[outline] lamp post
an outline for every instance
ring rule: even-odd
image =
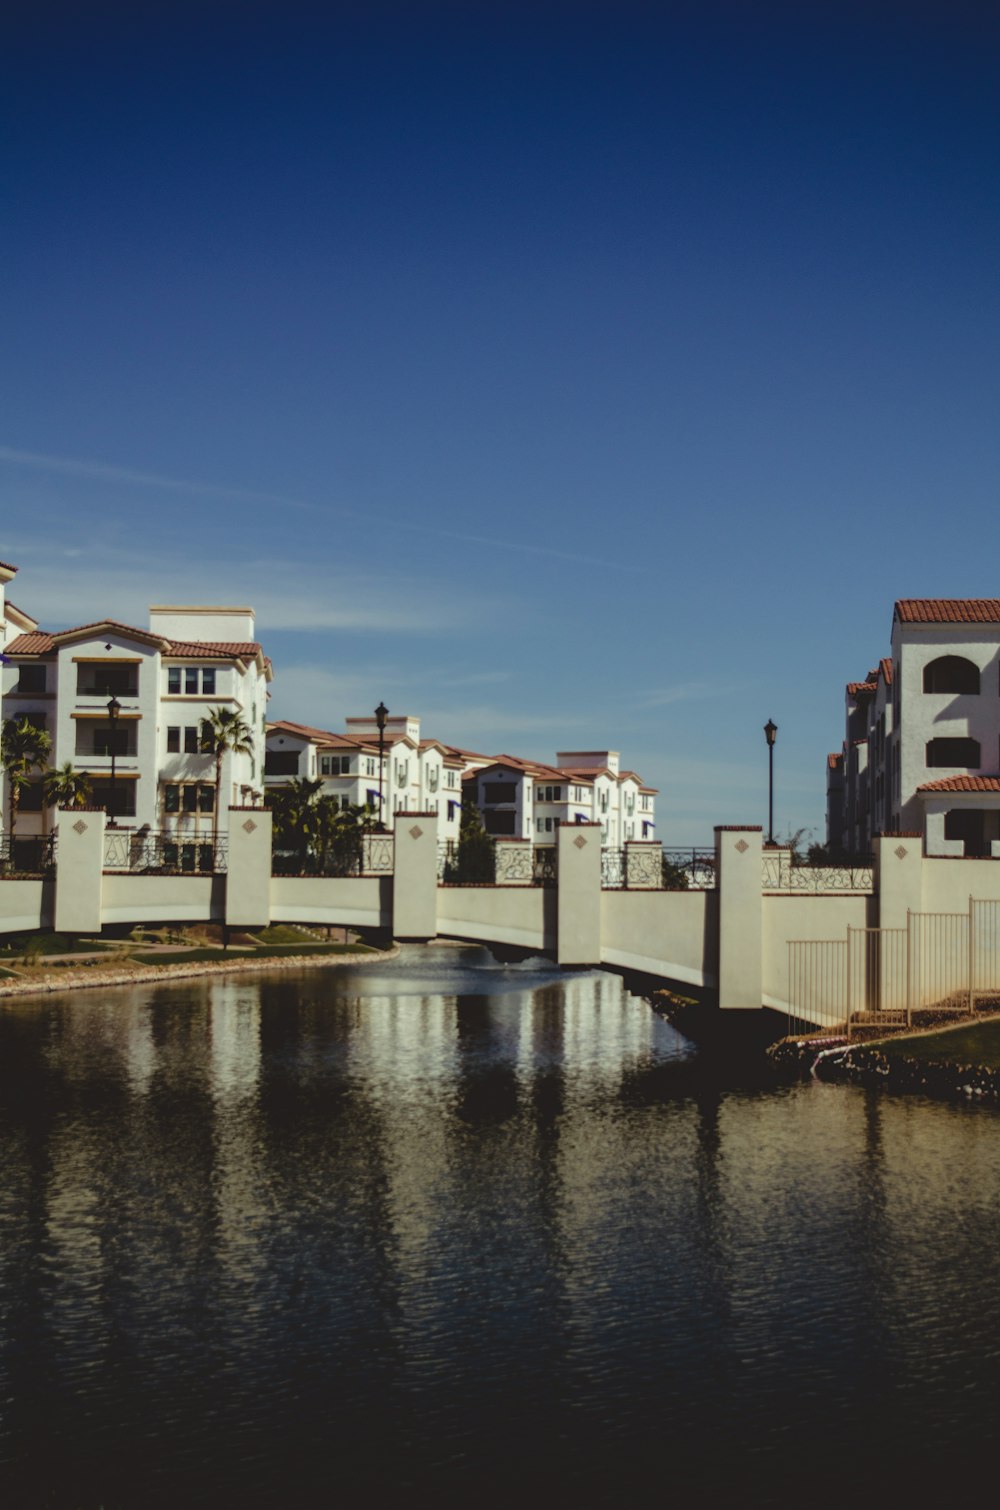
[[[384,832],[383,782],[384,764],[384,736],[387,716],[389,711],[381,700],[375,711],[375,717],[379,733],[379,829]]]
[[[768,843],[774,845],[773,818],[774,813],[773,796],[773,762],[774,748],[778,727],[770,718],[764,727],[764,731],[769,753],[769,808]]]
[[[111,783],[110,806],[111,810],[109,827],[117,827],[116,818],[116,761],[117,723],[121,710],[121,705],[113,695],[107,703],[107,709],[111,725],[110,747],[111,761]]]

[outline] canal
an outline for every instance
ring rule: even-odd
[[[703,1056],[609,975],[497,964],[481,949],[405,947],[399,959],[363,969],[223,978],[0,1003],[0,1502],[8,1506],[350,1505],[432,1495],[439,1504],[618,1504],[649,1496],[676,1505],[863,1504],[906,1493],[918,1503],[994,1472],[1000,1375],[1000,1130],[997,1112],[820,1084],[777,1084],[762,1066]]]

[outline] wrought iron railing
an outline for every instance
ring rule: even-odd
[[[558,853],[555,845],[537,847],[532,850],[532,884],[540,886],[549,887],[557,885],[558,877]]]
[[[447,841],[439,844],[438,853],[438,880],[441,885],[495,885],[497,880],[496,846],[491,842],[462,843],[453,841]]]
[[[56,863],[56,834],[20,837],[7,834],[0,835],[0,879],[35,879],[50,875],[54,872]]]
[[[394,836],[390,834],[360,834],[356,837],[323,851],[312,850],[298,851],[276,849],[272,856],[272,874],[284,876],[304,876],[322,878],[340,878],[391,875],[394,871]]]
[[[602,889],[623,889],[626,884],[626,859],[624,850],[617,847],[604,847],[601,852],[601,883]]]
[[[716,860],[714,848],[663,846],[664,882],[668,889],[675,889],[675,878],[670,871],[676,872],[676,879],[683,877],[689,889],[713,889],[716,885]]]
[[[846,865],[819,865],[790,863],[789,859],[773,853],[765,853],[762,857],[762,885],[765,890],[817,893],[840,892],[872,892],[874,887],[874,874],[871,858],[862,858]]]
[[[228,868],[228,836],[215,833],[187,837],[160,831],[107,828],[104,835],[103,869],[108,872],[126,872],[134,874],[224,874]]]

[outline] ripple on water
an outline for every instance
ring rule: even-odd
[[[597,1504],[667,1486],[679,1501],[785,1503],[807,1483],[811,1500],[863,1484],[923,1492],[955,1452],[971,1473],[993,1461],[993,1400],[1000,1381],[1000,1287],[995,1282],[1000,1184],[996,1115],[821,1085],[774,1087],[703,1059],[610,975],[561,975],[540,962],[499,968],[483,950],[406,949],[399,960],[360,971],[191,982],[20,1004],[0,1015],[0,1478],[12,1504],[289,1503],[424,1488],[486,1502],[554,1493]]]

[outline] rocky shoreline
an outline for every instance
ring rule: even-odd
[[[310,954],[255,958],[250,957],[158,965],[113,966],[105,968],[103,963],[46,970],[42,967],[33,967],[32,979],[0,979],[0,998],[17,997],[82,989],[106,988],[205,976],[348,965],[360,965],[393,959],[399,955],[399,946],[394,944],[390,949],[374,953]]]
[[[878,1045],[849,1044],[844,1040],[805,1039],[781,1041],[769,1050],[769,1057],[775,1068],[832,1082],[884,1088],[896,1093],[915,1093],[953,1101],[1000,1101],[1000,1071],[987,1066],[940,1060],[924,1060],[902,1053],[886,1055]]]

